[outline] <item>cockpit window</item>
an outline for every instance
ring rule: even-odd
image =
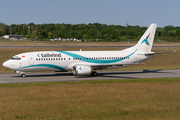
[[[12,58],[10,59],[12,60],[21,60],[21,57],[15,56]]]

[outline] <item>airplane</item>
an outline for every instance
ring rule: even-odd
[[[157,24],[153,23],[148,28],[142,36],[136,45],[133,46],[120,51],[81,51],[83,50],[77,51],[48,51],[30,52],[22,53],[14,56],[9,60],[3,63],[3,66],[12,70],[15,70],[16,72],[21,74],[21,77],[26,77],[26,76],[25,72],[34,71],[53,71],[64,72],[70,70],[71,70],[74,75],[87,75],[96,76],[98,75],[96,71],[97,70],[112,68],[119,68],[126,67],[132,65],[139,64],[153,57],[154,57],[155,52],[151,52],[152,47],[156,30]]]

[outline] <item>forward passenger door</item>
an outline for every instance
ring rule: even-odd
[[[34,65],[34,61],[33,56],[32,54],[29,54],[28,58],[29,56],[29,65]]]

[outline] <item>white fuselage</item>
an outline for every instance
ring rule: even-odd
[[[6,62],[2,65],[10,69],[17,71],[66,71],[71,70],[74,65],[81,65],[90,66],[95,69],[112,68],[126,67],[127,66],[137,64],[142,62],[154,56],[147,56],[142,53],[136,53],[136,50],[133,51],[125,49],[127,50],[119,51],[48,51],[30,52],[19,54],[15,56],[11,59]]]

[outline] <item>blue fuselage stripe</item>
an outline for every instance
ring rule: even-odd
[[[69,52],[65,51],[56,51],[59,52],[72,57],[75,58],[82,58],[78,60],[90,63],[102,64],[107,63],[112,63],[119,62],[127,58],[128,58],[134,54],[137,50],[137,48],[134,52],[129,55],[128,55],[124,57],[117,57],[120,59],[110,59],[112,60],[106,59],[101,60],[97,59],[90,59],[93,57],[84,57],[84,56]]]
[[[63,71],[65,71],[65,69],[59,66],[51,64],[38,64],[36,65],[32,65],[19,68],[20,69],[28,68],[35,67],[46,67],[53,68]]]

